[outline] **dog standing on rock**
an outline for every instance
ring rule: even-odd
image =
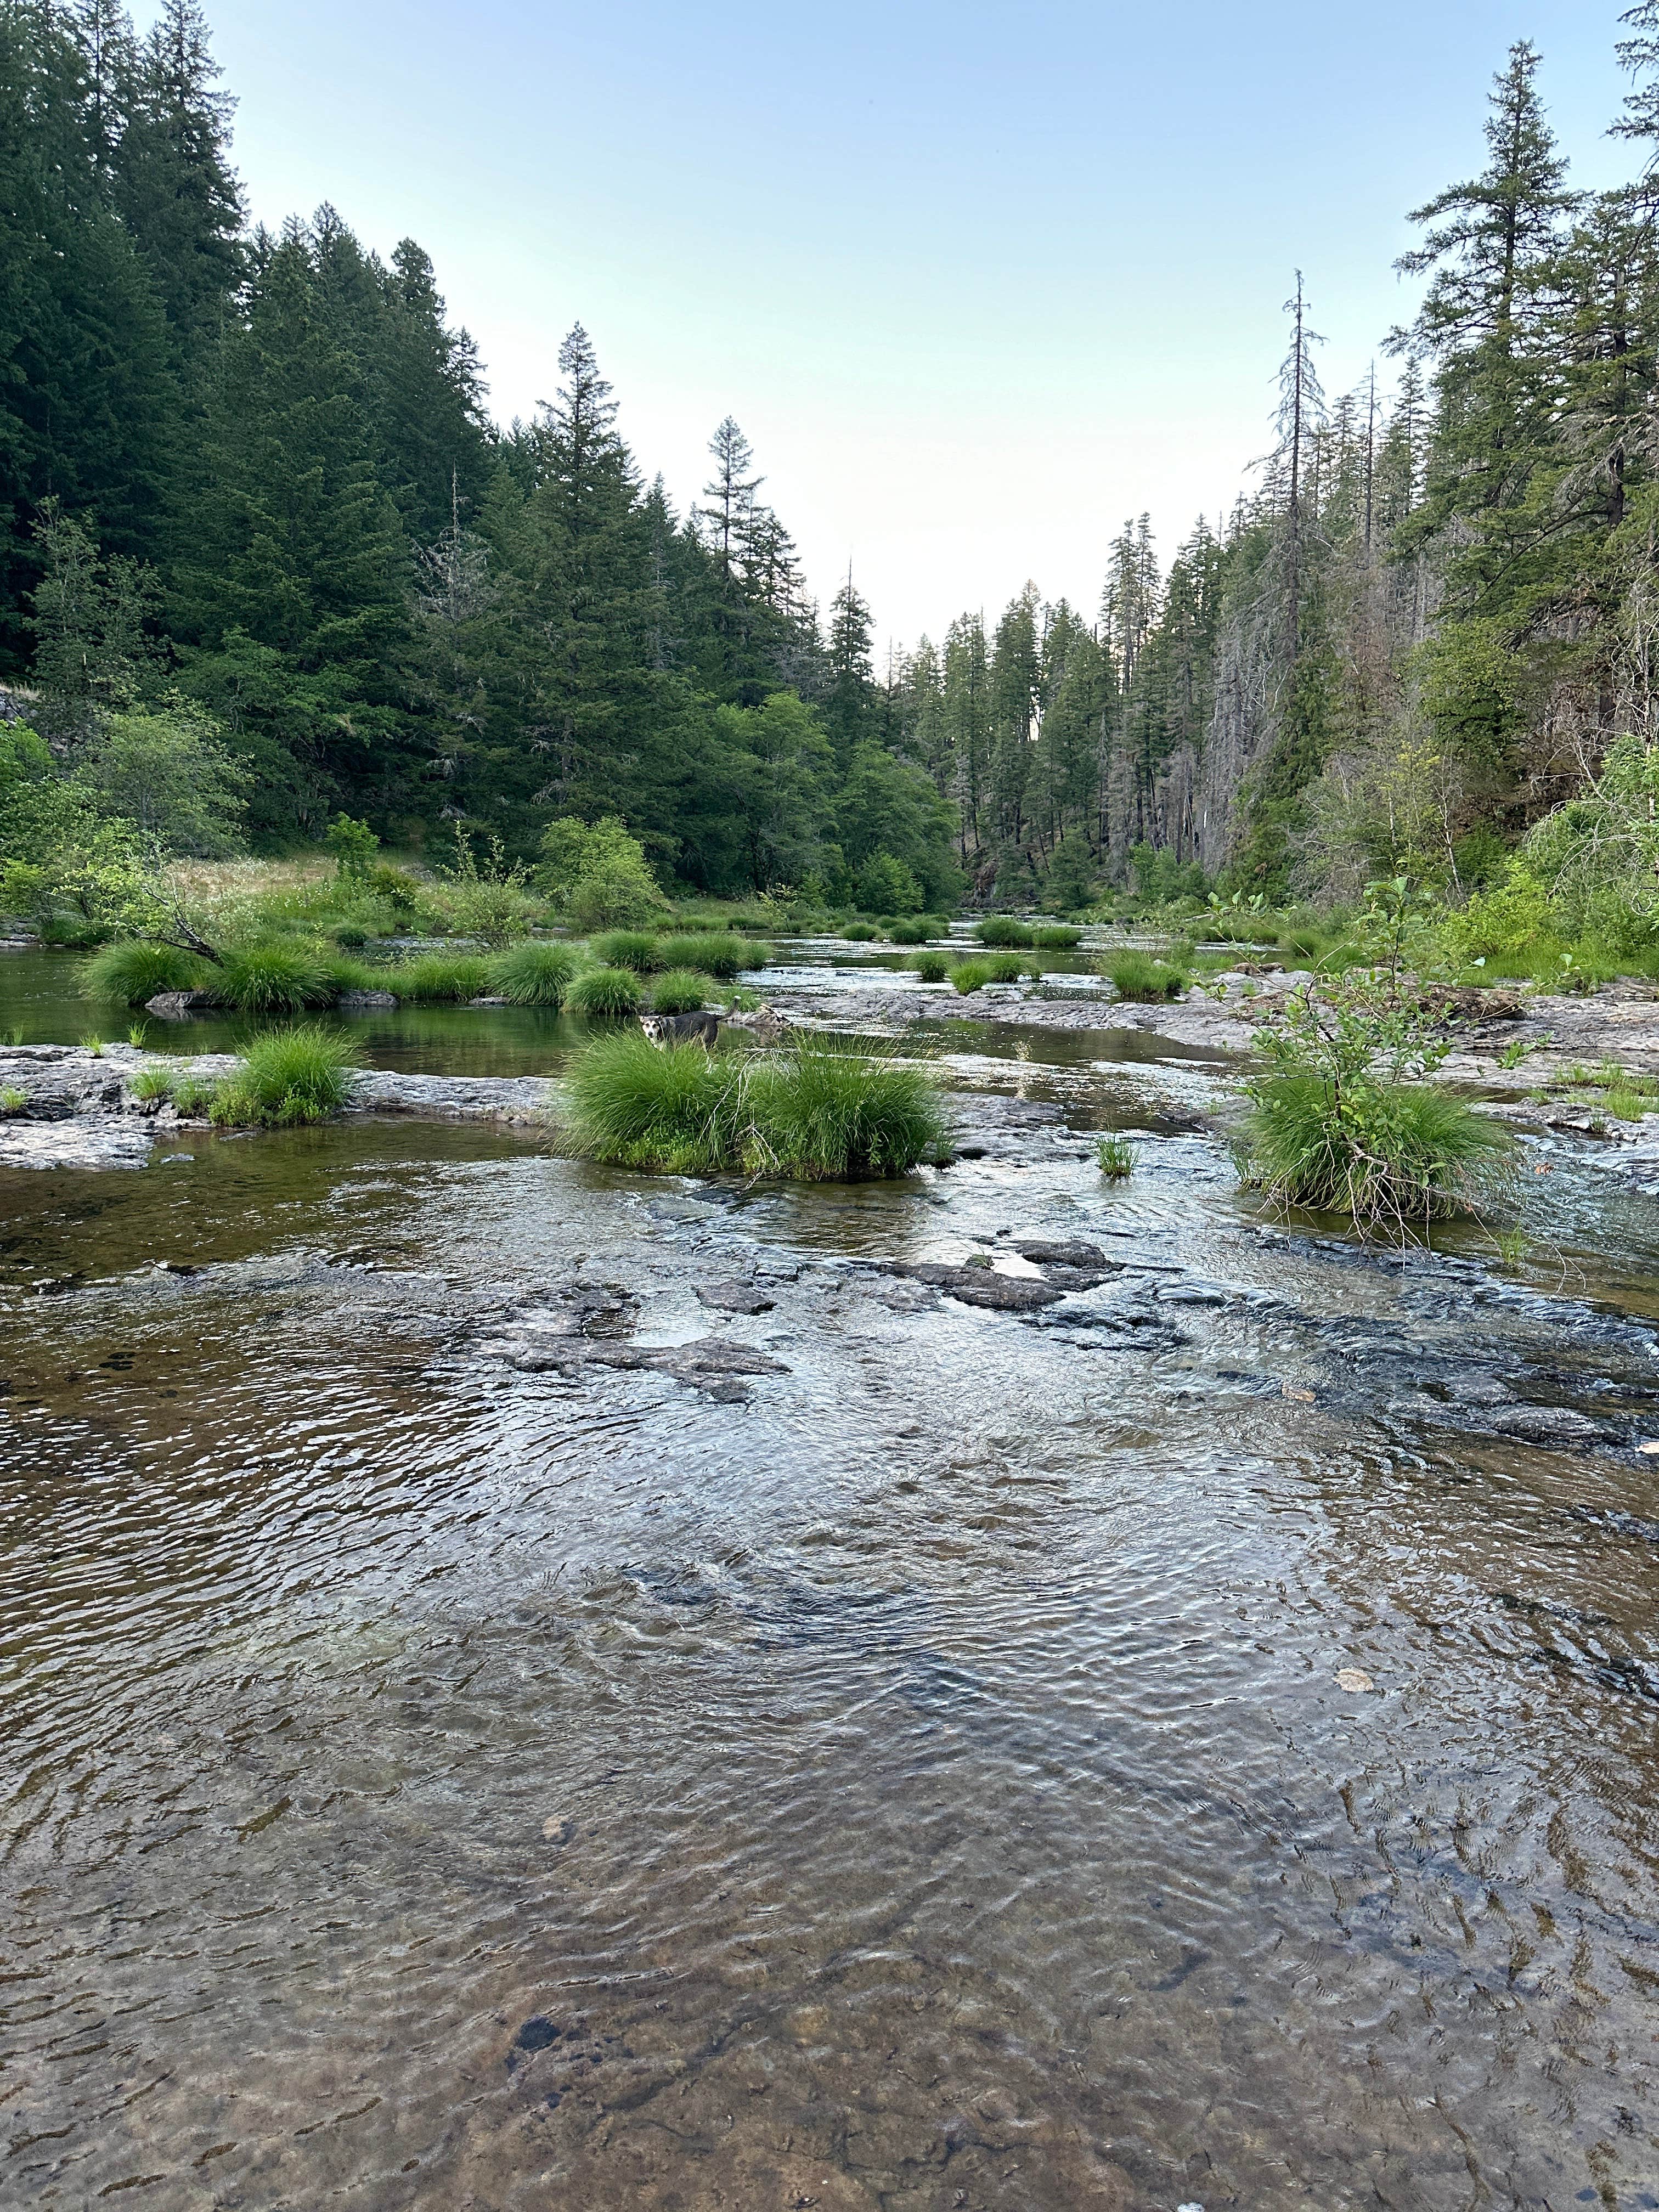
[[[793,1025],[788,1018],[767,1005],[750,1012],[721,1015],[708,1011],[674,1015],[641,1014],[638,1018],[647,1040],[660,1048],[691,1042],[702,1042],[708,1051],[714,1048],[721,1026],[749,1031],[760,1043],[775,1043]]]

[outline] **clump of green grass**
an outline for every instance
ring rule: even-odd
[[[873,941],[879,937],[880,932],[874,925],[862,921],[854,921],[846,926],[841,933],[845,941],[865,943]]]
[[[1639,1121],[1646,1113],[1654,1110],[1654,1100],[1621,1084],[1607,1087],[1599,1103],[1602,1111],[1613,1118],[1627,1121]]]
[[[1034,943],[1034,933],[1029,926],[1009,916],[992,915],[976,924],[975,933],[981,945],[996,949],[1030,948]]]
[[[943,952],[928,950],[911,958],[906,964],[927,984],[936,985],[945,981],[951,974],[951,963]]]
[[[88,1033],[80,1040],[81,1047],[94,1057],[102,1057],[106,1048],[106,1039],[96,1033]]]
[[[1176,998],[1187,980],[1181,970],[1157,960],[1139,949],[1126,948],[1103,957],[1101,969],[1111,981],[1121,1000],[1148,1002]]]
[[[964,959],[956,963],[950,971],[950,981],[959,994],[965,995],[981,988],[991,978],[990,963],[981,960]]]
[[[181,1118],[204,1117],[210,1113],[218,1086],[210,1079],[186,1073],[176,1077],[172,1086],[172,1096],[175,1110]]]
[[[1017,952],[999,955],[982,963],[987,969],[987,981],[994,983],[1007,983],[1018,981],[1026,973],[1030,963]]]
[[[890,926],[888,933],[892,943],[909,946],[926,945],[932,933],[927,918],[922,917],[905,917],[895,921]]]
[[[175,1085],[175,1072],[164,1063],[152,1061],[143,1066],[135,1072],[129,1080],[127,1087],[131,1096],[142,1102],[157,1101],[173,1097]]]
[[[1032,940],[1036,947],[1042,950],[1068,951],[1075,950],[1081,939],[1082,931],[1079,928],[1059,925],[1043,925],[1035,928],[1032,933]]]
[[[416,1004],[464,1003],[483,994],[488,979],[489,963],[483,957],[434,952],[420,955],[408,962],[375,973],[378,982],[399,998]]]
[[[594,960],[605,967],[628,968],[641,975],[662,969],[670,956],[654,933],[619,929],[602,933],[592,939],[589,948]],[[678,959],[682,948],[677,945],[672,954]]]
[[[203,980],[204,963],[174,946],[124,939],[106,945],[91,957],[82,969],[81,985],[87,997],[131,1006],[141,1006],[161,993],[198,988]]]
[[[1111,1134],[1101,1138],[1097,1147],[1097,1157],[1101,1173],[1109,1179],[1123,1179],[1133,1174],[1137,1164],[1137,1156],[1134,1147],[1121,1135]]]
[[[861,1180],[900,1174],[942,1152],[947,1132],[934,1086],[924,1070],[814,1038],[772,1058],[750,1054],[710,1055],[696,1044],[659,1050],[635,1034],[596,1043],[578,1060],[568,1078],[570,1111],[565,1134],[571,1149],[586,1157],[648,1170],[702,1174],[732,1171],[801,1180]]]
[[[643,988],[638,975],[627,967],[604,967],[587,969],[574,980],[565,1002],[572,1012],[592,1017],[614,1017],[636,1014],[643,1002]]]
[[[490,961],[486,973],[489,989],[514,1005],[562,1009],[580,966],[577,954],[567,945],[524,939]]]
[[[742,969],[765,966],[771,957],[771,948],[768,945],[744,939],[731,932],[684,935],[677,942],[674,948],[676,963],[729,981]]]
[[[253,1040],[244,1052],[241,1068],[215,1088],[209,1110],[210,1120],[224,1126],[291,1126],[317,1122],[340,1110],[349,1100],[354,1082],[355,1047],[346,1036],[315,1024],[303,1024],[268,1033]]]
[[[1245,1179],[1281,1205],[1306,1211],[1348,1214],[1363,1232],[1401,1237],[1410,1227],[1474,1211],[1504,1194],[1513,1182],[1516,1139],[1503,1124],[1474,1113],[1465,1103],[1431,1085],[1372,1079],[1337,1088],[1322,1074],[1297,1072],[1265,1077],[1250,1085],[1254,1104],[1240,1144]]]
[[[328,1003],[336,993],[323,959],[302,945],[272,942],[237,947],[227,951],[210,983],[215,999],[246,1014],[261,1015],[295,1013]]]
[[[20,1112],[27,1106],[27,1093],[13,1085],[0,1086],[0,1113],[9,1115]]]
[[[689,969],[680,968],[666,971],[653,983],[648,994],[650,1009],[653,1012],[670,1015],[700,1011],[708,1004],[709,979]]]

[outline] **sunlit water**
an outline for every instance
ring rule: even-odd
[[[1341,1238],[1261,1233],[1214,1133],[1188,1126],[1217,1081],[1194,1058],[1082,1035],[952,1024],[919,1038],[959,1088],[1062,1104],[1070,1127],[1135,1129],[1139,1172],[1111,1187],[1065,1124],[1039,1124],[1024,1151],[885,1188],[744,1190],[605,1174],[478,1132],[365,1122],[270,1137],[171,1137],[142,1173],[6,1176],[0,1283],[7,1346],[0,1506],[0,1848],[8,1909],[0,2201],[73,2207],[655,2208],[1014,2208],[1657,2206],[1659,1479],[1653,1210],[1554,1152],[1528,1261],[1505,1272],[1468,1231],[1410,1266],[1361,1258]],[[1131,1265],[1098,1295],[1122,1327],[908,1304],[869,1262],[995,1252],[999,1232],[1091,1237]],[[571,1281],[632,1291],[632,1342],[721,1337],[777,1362],[728,1403],[653,1371],[526,1372],[513,1347]],[[546,1018],[456,1012],[450,1046],[416,1015],[371,1047],[469,1073],[552,1066],[574,1036]],[[1491,1425],[1527,1407],[1577,1409],[1582,1430],[1551,1443]],[[733,1317],[695,1294],[738,1278],[770,1310]]]

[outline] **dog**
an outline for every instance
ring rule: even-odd
[[[700,1042],[711,1052],[720,1034],[720,1017],[713,1012],[703,1011],[674,1015],[642,1014],[638,1018],[646,1037],[659,1048],[690,1042]]]

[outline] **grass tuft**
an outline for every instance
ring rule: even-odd
[[[563,1007],[580,964],[577,954],[568,945],[521,940],[491,961],[487,969],[488,988],[513,1004],[558,1010]]]
[[[271,1031],[251,1042],[244,1053],[241,1068],[215,1088],[209,1110],[212,1121],[225,1126],[290,1126],[314,1123],[339,1110],[349,1101],[354,1080],[355,1047],[346,1036],[313,1024]]]
[[[766,966],[771,957],[770,945],[744,939],[730,932],[685,935],[678,939],[674,946],[675,963],[728,981],[743,969]]]
[[[1111,981],[1121,1000],[1147,1002],[1177,998],[1187,980],[1180,969],[1161,963],[1139,949],[1127,948],[1107,955],[1101,963],[1102,971]]]
[[[604,967],[627,968],[641,975],[664,969],[670,955],[654,933],[617,929],[599,935],[592,939],[589,949],[593,959]],[[678,957],[679,946],[674,948],[674,957]]]
[[[160,993],[200,988],[205,963],[174,946],[125,939],[105,945],[85,963],[82,971],[82,988],[86,997],[140,1006]]]
[[[240,946],[225,953],[222,964],[210,981],[215,999],[245,1013],[256,1015],[291,1014],[328,1003],[336,994],[325,963],[304,945],[272,943]]]
[[[1306,1072],[1265,1077],[1251,1086],[1255,1103],[1242,1137],[1242,1164],[1247,1181],[1282,1206],[1313,1212],[1349,1214],[1364,1234],[1399,1239],[1411,1227],[1474,1211],[1506,1193],[1513,1182],[1516,1139],[1503,1124],[1477,1114],[1462,1101],[1430,1085],[1373,1079],[1349,1086],[1339,1098],[1327,1078]]]
[[[570,1073],[567,1142],[580,1156],[648,1170],[696,1174],[732,1171],[799,1180],[861,1180],[900,1174],[942,1152],[947,1135],[935,1088],[925,1071],[815,1037],[771,1058],[751,1054],[710,1055],[696,1044],[659,1050],[636,1034],[598,1042],[580,1056]]]
[[[991,979],[991,965],[985,960],[965,959],[957,962],[950,972],[950,981],[959,994],[966,995],[980,989]]]
[[[659,1014],[671,1015],[700,1011],[708,1005],[710,994],[709,978],[687,968],[677,968],[665,972],[653,981],[648,994],[650,1011]]]
[[[928,917],[905,917],[896,921],[890,927],[889,934],[892,943],[909,946],[925,945],[933,933]]]
[[[627,967],[604,967],[586,970],[574,980],[565,1002],[572,1012],[592,1017],[613,1017],[636,1014],[643,1001],[643,988],[637,975]]]
[[[127,1085],[131,1096],[143,1102],[169,1098],[173,1095],[176,1072],[162,1062],[151,1061],[137,1069]]]
[[[1034,945],[1037,949],[1055,951],[1073,951],[1081,940],[1082,932],[1079,928],[1060,925],[1043,925],[1035,928],[1032,933]]]
[[[987,981],[995,983],[1008,983],[1018,981],[1032,965],[1029,960],[1019,953],[1006,953],[998,955],[983,963],[987,971]],[[1032,974],[1040,974],[1040,969],[1031,969]]]
[[[843,940],[858,943],[867,943],[878,939],[881,932],[872,924],[861,921],[854,921],[845,927],[840,933]]]
[[[406,963],[375,972],[380,986],[404,1000],[418,1004],[464,1003],[483,994],[489,976],[489,963],[481,956],[434,952],[422,955]]]
[[[1034,933],[1030,927],[1009,916],[992,915],[976,924],[975,933],[982,946],[999,949],[1030,949],[1035,942]]]
[[[913,957],[907,964],[927,984],[936,985],[948,980],[952,964],[945,954],[937,951],[927,951]]]
[[[1133,1174],[1137,1164],[1137,1155],[1134,1148],[1122,1135],[1112,1134],[1101,1138],[1097,1147],[1097,1157],[1101,1173],[1110,1179],[1123,1179]]]

